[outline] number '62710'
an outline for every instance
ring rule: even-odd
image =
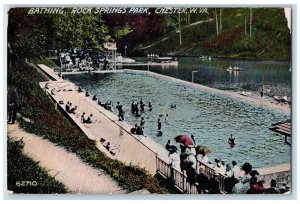
[[[38,185],[37,181],[16,181],[16,186],[20,187],[27,186],[37,186]]]

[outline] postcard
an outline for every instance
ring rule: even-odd
[[[104,6],[96,5],[91,7],[73,6],[56,7],[16,6],[8,7],[7,38],[7,191],[10,195],[19,194],[98,194],[102,195],[137,194],[206,194],[200,196],[204,197],[209,194],[258,194],[292,194],[292,124],[291,120],[292,102],[292,37],[291,21],[292,7],[260,7],[256,5],[245,7],[230,6],[225,7],[215,6],[181,7],[168,5],[160,7]]]

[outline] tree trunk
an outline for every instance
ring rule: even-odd
[[[219,22],[220,20],[219,25],[220,23],[219,29],[219,33],[223,32],[222,31],[222,11],[224,10],[220,9],[220,18]]]
[[[244,25],[245,28],[245,35],[247,35],[247,23],[246,12],[245,12],[244,16],[245,20],[244,18],[245,22],[244,21],[245,27]]]
[[[252,8],[250,8],[250,32],[249,30],[250,34],[250,38],[252,38]]]
[[[215,13],[216,27],[216,31],[218,37],[219,34],[218,23],[218,19],[217,10],[215,7]]]
[[[180,12],[179,15],[179,21],[178,19],[179,25],[179,39],[180,37],[179,41],[180,45],[182,44],[182,40],[181,31],[181,23]]]

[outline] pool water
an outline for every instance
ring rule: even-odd
[[[138,102],[141,98],[147,105],[150,100],[154,109],[150,112],[147,107],[142,115],[145,119],[145,134],[151,137],[163,146],[171,139],[178,135],[184,134],[189,135],[194,134],[197,145],[207,145],[212,151],[208,159],[213,160],[218,157],[229,162],[235,160],[240,163],[249,162],[256,168],[271,166],[291,161],[291,149],[289,145],[285,144],[283,136],[269,130],[270,125],[290,118],[290,116],[276,111],[245,103],[229,97],[217,94],[209,93],[197,87],[193,87],[167,79],[134,72],[120,73],[67,75],[66,78],[77,85],[89,90],[92,94],[97,94],[102,103],[111,100],[116,105],[118,100],[122,104],[126,114],[124,119],[133,125],[140,123],[141,117],[137,118],[132,115],[130,110],[132,101]],[[163,135],[160,137],[156,136],[157,132],[157,120],[160,114],[169,115],[168,124],[164,122],[165,117],[162,117],[162,127]],[[233,148],[230,148],[227,141],[231,133],[235,136],[237,145]],[[176,110],[170,107],[171,104],[176,104]],[[117,109],[113,110],[117,115]]]

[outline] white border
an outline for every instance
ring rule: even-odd
[[[187,2],[182,0],[177,1],[171,0],[166,0],[162,1],[156,0],[147,1],[143,0],[138,2],[135,0],[126,0],[126,4],[141,5],[147,4],[152,6],[165,4],[194,5],[207,4],[211,5],[218,4],[221,6],[229,7],[238,7],[239,5],[244,7],[256,5],[271,6],[280,6],[290,4],[295,4],[295,8],[299,11],[299,3],[295,0],[278,1],[268,0],[263,1],[259,0],[252,0],[254,1],[244,0],[234,1],[232,0],[224,2],[224,0],[213,0],[209,1],[199,0],[192,0]],[[297,93],[300,89],[297,81],[298,75],[296,64],[296,59],[299,55],[296,51],[299,45],[299,41],[296,42],[296,38],[295,34],[299,32],[299,21],[297,17],[297,28],[295,21],[292,22],[293,52],[293,75],[292,79],[293,83],[293,119],[295,122],[298,111],[296,105],[297,97]],[[3,9],[3,4],[21,4],[18,6],[24,6],[27,4],[49,5],[49,3],[43,3],[38,0],[4,0],[0,10],[3,15],[1,21],[0,21],[2,29],[1,36],[1,46],[3,50],[0,60],[3,64],[6,60],[4,55],[6,48],[6,42],[3,35],[6,31],[6,27],[4,27],[4,16],[7,11]],[[59,4],[63,3],[64,5],[69,4],[81,4],[85,5],[98,4],[112,5],[113,4],[124,5],[124,2],[119,0],[101,1],[95,1],[83,0],[79,1],[69,0],[51,0],[51,4]],[[1,69],[2,83],[1,105],[2,116],[6,115],[4,111],[5,107],[6,89],[6,66],[3,65],[3,69]],[[192,196],[178,195],[180,196],[169,195],[168,197],[162,196],[155,197],[151,196],[151,199],[198,199],[197,197]],[[200,199],[219,199],[228,201],[231,199],[236,199],[236,196],[230,197],[205,196]],[[0,121],[3,132],[2,138],[6,138],[5,121],[5,117],[1,117]],[[82,203],[82,201],[75,201],[78,199],[82,199],[81,195],[71,198],[75,200],[68,201],[64,200],[63,202],[72,203]],[[138,196],[134,196],[134,198],[130,197],[122,197],[116,199],[149,199],[149,197]],[[3,139],[2,139],[0,149],[1,155],[0,160],[0,164],[6,165],[3,161]],[[296,201],[291,201],[273,200],[277,197],[270,197],[272,203],[277,203],[287,202],[296,203]],[[234,200],[229,203],[245,202],[246,203],[258,202],[258,200],[254,201],[244,200]],[[293,154],[295,159],[300,139],[297,139],[297,146],[293,146]],[[1,168],[1,179],[0,189],[3,192],[3,168]],[[192,201],[177,201],[173,200],[169,203],[180,203],[185,202],[189,203]],[[299,163],[299,156],[295,162],[293,159],[293,171],[294,171],[296,163]],[[299,177],[294,174],[292,179],[297,179],[297,184],[299,184]],[[20,199],[26,197],[30,199],[34,199],[34,197],[25,195],[20,197]],[[296,17],[296,12],[292,11],[293,21]],[[26,203],[39,202],[40,201],[20,201]],[[300,196],[298,185],[297,190],[294,194]],[[55,199],[64,199],[63,196],[58,195]],[[130,203],[140,203],[140,201],[135,201],[131,200]],[[40,199],[50,199],[45,196],[44,197],[40,197]],[[112,197],[107,196],[102,199],[109,199]],[[87,199],[94,196],[83,196]],[[237,198],[240,199],[249,199],[248,195],[246,198]],[[152,201],[142,201],[147,203],[154,202]],[[0,194],[3,200],[3,193]],[[42,201],[47,203],[52,201]],[[296,136],[295,131],[292,135]],[[3,201],[6,203],[12,201]],[[110,201],[101,201],[105,203]],[[269,201],[263,200],[264,203]],[[296,121],[298,126],[299,121]],[[95,202],[99,203],[99,201],[92,201]],[[255,199],[254,195],[253,199]]]

